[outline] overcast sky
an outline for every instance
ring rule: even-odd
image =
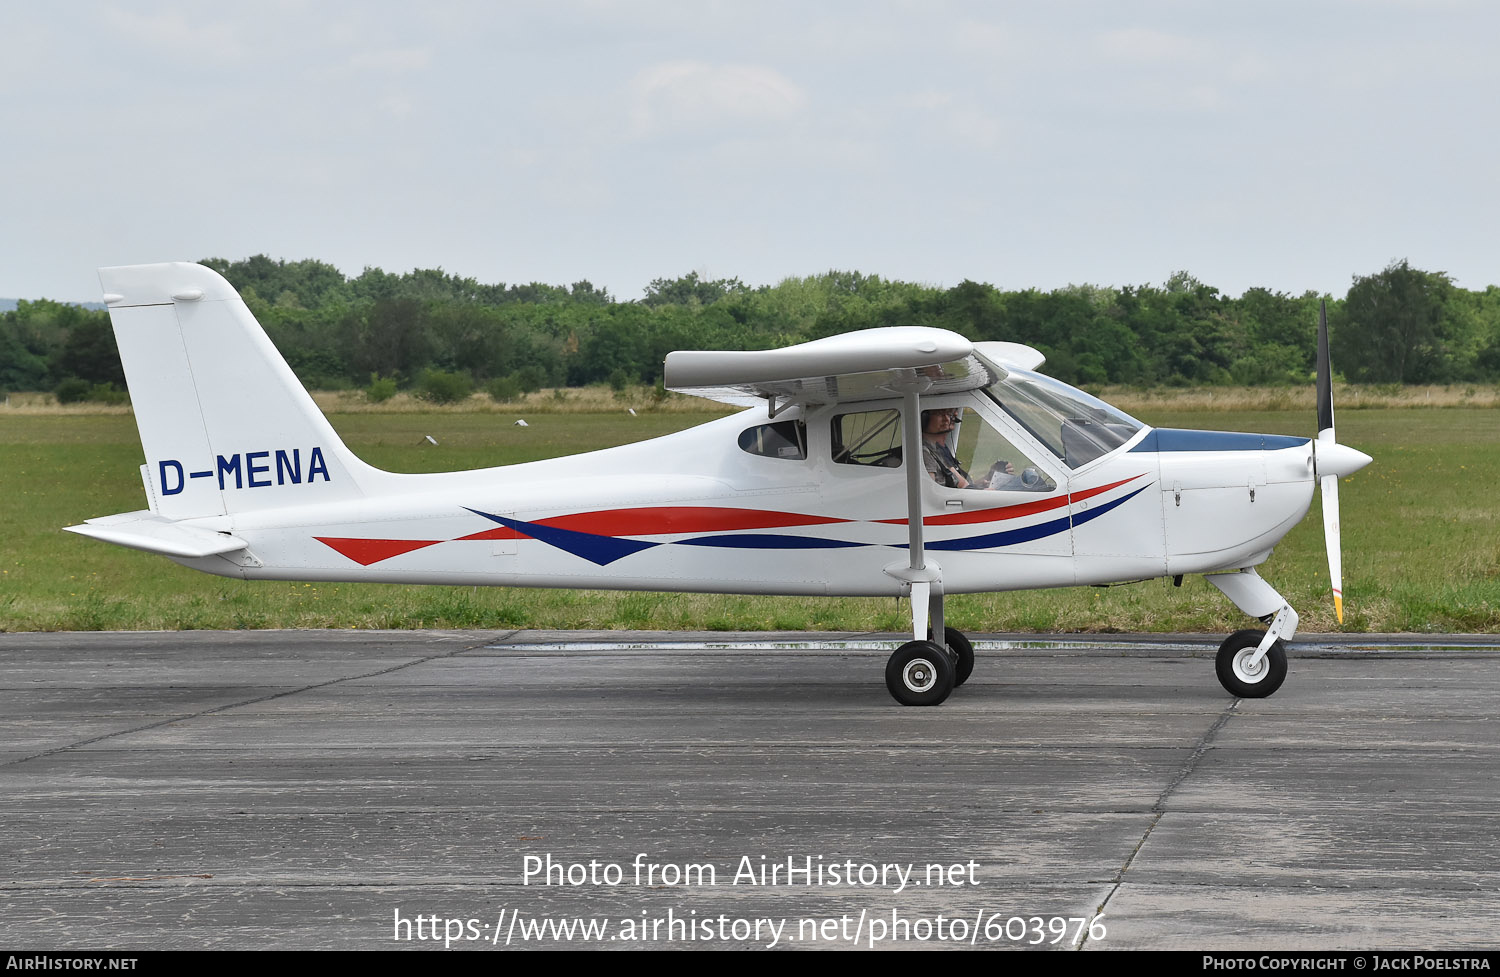
[[[342,270],[436,268],[494,283],[594,281],[622,299],[639,298],[650,279],[697,272],[758,285],[839,268],[947,286],[969,278],[1009,288],[1160,283],[1180,268],[1234,296],[1253,286],[1343,294],[1352,279],[1403,257],[1472,289],[1500,283],[1500,3],[1372,0],[1216,2],[646,2],[368,2],[124,2],[0,0],[0,296],[97,301],[96,266],[263,254],[330,261]]]

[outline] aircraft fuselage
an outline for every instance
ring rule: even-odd
[[[907,585],[884,568],[906,561],[907,530],[901,495],[902,466],[850,466],[833,461],[831,418],[862,406],[844,404],[829,408],[785,411],[777,420],[805,424],[805,458],[784,458],[742,451],[740,436],[768,423],[765,411],[753,409],[673,435],[607,450],[502,468],[429,475],[382,474],[384,491],[373,497],[255,510],[188,521],[206,530],[231,533],[249,543],[247,551],[178,561],[207,572],[244,578],[825,595],[899,596]],[[922,492],[927,562],[940,568],[944,591],[958,593],[1115,582],[1255,566],[1306,512],[1314,489],[1308,439],[1143,428],[1117,450],[1073,471],[1031,443],[1031,458],[1055,487],[1051,492],[957,490],[924,477]],[[262,459],[231,468],[257,471],[259,483],[227,481],[224,493],[249,493],[277,476],[277,451],[261,451]],[[1008,419],[976,393],[943,398],[932,408],[970,408],[998,427]],[[1031,441],[1013,424],[1004,432],[1014,443]],[[221,470],[205,460],[197,471]]]

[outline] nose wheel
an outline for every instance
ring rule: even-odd
[[[1216,672],[1222,686],[1233,695],[1245,698],[1262,698],[1270,696],[1282,685],[1287,673],[1287,661],[1284,643],[1278,639],[1258,662],[1254,661],[1256,650],[1267,632],[1255,629],[1245,629],[1230,635],[1221,646],[1216,657]]]

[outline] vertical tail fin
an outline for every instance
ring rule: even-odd
[[[232,286],[216,272],[197,264],[169,263],[100,269],[100,274],[146,458],[144,474],[151,511],[170,520],[358,498],[367,495],[381,473],[360,461],[346,448]]]

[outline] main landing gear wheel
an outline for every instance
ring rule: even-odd
[[[1245,629],[1230,635],[1221,646],[1216,657],[1216,673],[1223,687],[1233,695],[1245,698],[1262,698],[1270,696],[1282,685],[1287,673],[1287,661],[1284,641],[1276,640],[1261,661],[1252,668],[1249,663],[1266,632],[1255,629]]]
[[[950,694],[955,684],[955,666],[948,652],[931,641],[912,641],[903,645],[893,653],[886,667],[886,678],[888,690],[897,701],[907,706],[929,706],[941,704]]]
[[[975,659],[972,643],[963,633],[951,627],[945,627],[944,642],[949,652],[955,656],[955,673],[954,688],[962,686],[970,676],[973,670]],[[929,642],[933,634],[929,631]]]

